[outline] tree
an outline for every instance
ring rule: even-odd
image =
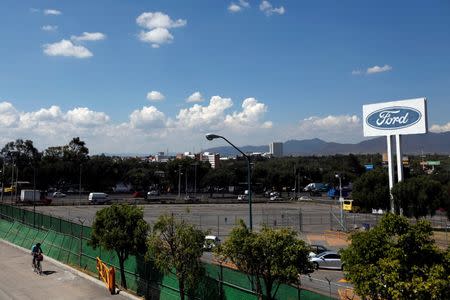
[[[415,225],[411,225],[406,218],[388,213],[381,220],[379,224],[369,231],[356,233],[351,236],[351,243],[349,247],[341,251],[345,275],[353,284],[358,295],[365,299],[450,299],[450,249],[445,253],[437,248],[432,238],[432,229],[430,223],[422,219]]]
[[[255,279],[256,291],[259,295],[259,299],[263,299],[263,284],[264,282],[266,298],[270,300],[275,298],[278,288],[281,283],[298,283],[298,274],[308,273],[312,271],[312,266],[309,261],[308,256],[309,251],[304,241],[297,239],[296,234],[293,230],[285,228],[281,229],[274,229],[264,226],[259,233],[250,231],[241,219],[239,225],[232,230],[228,239],[221,245],[217,248],[216,253],[220,258],[231,261],[241,271],[248,274],[249,278],[254,277]]]
[[[100,246],[107,250],[115,251],[119,261],[121,280],[121,285],[127,290],[127,286],[124,269],[124,263],[130,255],[141,254],[146,252],[146,244],[147,234],[149,230],[149,226],[143,218],[143,209],[136,206],[125,204],[115,204],[97,212],[92,228],[92,234],[90,244],[95,248]]]
[[[390,198],[388,181],[388,177],[385,171],[381,169],[374,169],[376,170],[369,171],[364,174],[354,182],[353,187],[352,195],[355,202],[354,203],[355,206],[359,206],[363,211],[369,211],[373,208],[380,208],[385,209],[389,208],[390,204]]]
[[[410,178],[396,184],[392,190],[392,194],[397,207],[402,208],[403,212],[406,216],[414,216],[416,219],[423,216],[430,215],[434,215],[437,209],[441,207],[448,208],[448,199],[446,196],[446,191],[440,182],[432,179],[429,176],[425,175],[423,176]]]
[[[205,232],[198,229],[182,220],[175,219],[174,216],[161,215],[153,227],[153,231],[148,241],[148,246],[147,259],[153,260],[158,269],[165,273],[173,273],[177,278],[179,282],[179,289],[180,299],[184,300],[186,291],[190,292],[194,291],[199,278],[203,273],[203,268],[200,261],[203,251]]]

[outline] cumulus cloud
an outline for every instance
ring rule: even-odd
[[[58,106],[52,106],[47,109],[42,107],[40,110],[33,112],[28,112],[24,113],[19,116],[21,124],[26,128],[38,126],[39,124],[47,122],[60,122],[63,118],[63,114],[61,110]]]
[[[161,12],[145,12],[137,17],[136,21],[137,25],[147,30],[141,31],[138,36],[142,42],[150,43],[153,48],[159,48],[163,44],[172,42],[174,38],[169,29],[175,28],[182,27],[186,26],[187,21],[183,19],[173,20],[168,15]]]
[[[226,124],[232,127],[256,127],[269,128],[273,125],[271,122],[267,122],[262,125],[261,121],[263,117],[267,111],[267,106],[263,103],[254,98],[246,98],[242,104],[242,112],[235,112],[232,114],[226,116],[225,121]]]
[[[435,124],[431,126],[430,131],[433,132],[437,133],[446,132],[450,131],[450,122],[442,125]]]
[[[70,122],[76,125],[85,126],[89,127],[92,126],[97,126],[105,124],[109,121],[110,117],[103,112],[99,112],[93,111],[85,107],[79,107],[68,111],[66,115],[66,119]]]
[[[79,45],[75,45],[69,40],[64,39],[59,42],[54,43],[50,44],[46,44],[42,47],[45,49],[43,50],[46,55],[51,56],[60,56],[80,58],[88,58],[93,56],[92,52],[89,51],[86,47]]]
[[[228,11],[230,11],[232,13],[240,12],[242,9],[242,7],[234,3],[231,3],[228,7]]]
[[[282,15],[285,13],[285,9],[283,6],[277,7],[279,8],[273,7],[273,5],[268,1],[262,1],[259,7],[262,12],[268,16],[270,16],[274,14]]]
[[[152,91],[148,93],[147,94],[147,99],[151,101],[161,101],[165,99],[165,97],[161,92],[157,91]]]
[[[55,15],[60,15],[63,13],[59,10],[53,9],[45,9],[44,11],[44,15],[52,15],[57,16]]]
[[[204,100],[202,94],[198,91],[196,92],[195,92],[189,96],[186,100],[186,102],[190,103],[195,102],[203,102]]]
[[[97,41],[106,39],[106,35],[100,32],[91,32],[93,33],[87,32],[83,32],[82,35],[78,36],[74,36],[74,35],[71,36],[71,40],[76,42],[87,41]]]
[[[202,106],[198,104],[194,104],[191,108],[181,109],[176,117],[181,128],[208,127],[212,127],[221,126],[221,124],[225,118],[225,110],[231,107],[234,104],[230,98],[223,98],[219,96],[213,96],[207,106]]]
[[[377,73],[386,72],[392,70],[392,68],[391,66],[386,64],[387,65],[385,65],[381,67],[376,65],[372,67],[369,67],[366,72],[368,74],[373,74]]]
[[[166,120],[164,113],[163,113],[153,106],[145,106],[140,110],[136,110],[131,113],[130,118],[130,124],[132,128],[161,128],[165,126]]]
[[[57,31],[58,27],[57,25],[45,25],[40,28],[44,31],[51,32]]]
[[[16,125],[19,118],[18,117],[18,112],[10,102],[0,102],[0,116],[1,114],[0,122],[0,126],[5,127],[10,127]]]
[[[153,48],[159,48],[161,44],[169,43],[173,41],[173,36],[169,31],[168,29],[164,28],[156,28],[150,31],[141,31],[139,34],[139,39],[144,42],[150,43],[151,44]]]

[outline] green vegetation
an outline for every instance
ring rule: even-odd
[[[280,229],[274,229],[264,226],[260,232],[251,232],[242,220],[231,232],[227,240],[215,250],[215,254],[223,260],[227,260],[233,263],[241,271],[249,275],[250,279],[255,278],[256,291],[259,295],[259,299],[263,299],[263,287],[265,287],[265,299],[271,300],[275,298],[278,288],[281,283],[290,283],[294,284],[298,283],[298,274],[303,274],[311,272],[312,268],[308,258],[309,251],[307,245],[301,240],[297,239],[296,232],[286,228]]]
[[[444,187],[439,181],[431,179],[429,176],[420,176],[416,177],[410,178],[402,182],[398,183],[393,187],[392,192],[396,207],[400,207],[403,211],[403,214],[409,217],[414,216],[416,219],[428,215],[434,215],[437,209],[442,208],[446,208],[448,213],[450,213],[450,204],[447,193]]]
[[[164,273],[172,273],[178,278],[180,299],[184,300],[186,292],[193,294],[198,283],[204,272],[200,259],[203,253],[203,246],[206,233],[198,229],[182,220],[175,219],[174,216],[161,215],[155,224],[151,235],[148,240],[148,246],[147,259],[153,260],[157,268]]]
[[[353,189],[352,196],[354,200],[354,205],[360,207],[363,212],[370,212],[372,208],[388,210],[390,204],[389,185],[387,172],[381,168],[377,168],[377,169],[370,172],[364,174],[353,183]]]
[[[388,213],[382,219],[379,224],[369,231],[354,233],[351,237],[351,245],[341,252],[344,265],[345,276],[352,282],[358,295],[365,299],[450,299],[450,247],[446,252],[439,250],[432,239],[432,228],[427,221],[419,220],[416,225],[411,225],[406,218]]]
[[[99,246],[107,250],[115,251],[119,261],[120,272],[121,276],[121,285],[127,290],[126,278],[124,270],[124,263],[130,255],[143,254],[146,250],[146,242],[149,226],[143,218],[143,210],[139,207],[126,204],[115,204],[111,206],[97,211],[95,219],[92,228],[92,235],[89,243],[94,249]]]

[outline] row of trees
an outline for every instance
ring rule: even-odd
[[[202,255],[206,232],[171,215],[161,215],[152,228],[143,220],[143,211],[140,207],[124,204],[116,205],[98,211],[92,227],[92,234],[90,243],[94,248],[100,246],[107,250],[115,251],[119,261],[121,277],[121,286],[127,288],[124,264],[130,255],[145,255],[161,272],[174,274],[179,282],[180,299],[185,299],[185,295],[194,295],[200,278],[205,274],[200,258]],[[242,221],[232,231],[228,239],[214,251],[221,261],[229,261],[235,264],[238,269],[246,273],[251,281],[255,283],[257,293],[262,300],[265,292],[265,299],[275,299],[278,288],[281,283],[298,283],[298,275],[311,272],[312,267],[308,259],[309,250],[305,243],[297,238],[295,232],[289,229],[282,229],[278,230],[265,227],[259,232],[252,232]]]
[[[398,213],[402,211],[405,216],[418,218],[429,215],[434,215],[438,209],[446,210],[450,219],[450,213],[449,184],[443,184],[432,176],[428,175],[421,175],[408,178],[401,182],[395,184],[391,192]],[[352,195],[355,205],[365,212],[370,212],[372,208],[390,210],[390,196],[387,171],[381,168],[377,169],[364,174],[354,182]]]
[[[18,140],[7,143],[1,150],[1,158],[5,171],[2,177],[5,184],[10,184],[14,177],[9,175],[19,170],[19,180],[32,182],[35,178],[37,188],[45,190],[51,187],[66,190],[70,188],[78,189],[80,182],[85,190],[99,190],[108,191],[119,182],[130,184],[134,190],[146,190],[151,185],[160,186],[162,192],[177,189],[180,171],[182,173],[181,184],[183,190],[193,190],[195,184],[199,190],[207,191],[211,187],[226,190],[229,186],[244,187],[247,179],[246,162],[242,159],[223,161],[220,168],[211,169],[209,162],[199,162],[189,158],[174,160],[164,163],[149,162],[138,158],[124,158],[116,156],[96,155],[90,156],[85,142],[76,136],[66,145],[49,147],[43,151],[38,151],[31,140]],[[295,157],[275,159],[253,158],[252,182],[255,190],[273,189],[281,191],[285,188],[290,188],[304,186],[311,182],[328,182],[336,184],[335,172],[344,173],[344,184],[352,181],[365,171],[359,160],[367,160],[364,155],[360,158],[353,155],[346,156],[314,157]]]

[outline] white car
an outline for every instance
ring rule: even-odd
[[[55,192],[51,195],[55,198],[66,197],[66,194],[65,194],[61,192]]]
[[[208,235],[206,236],[205,237],[204,245],[203,247],[205,251],[211,251],[212,249],[220,244],[220,239],[216,236],[212,235]]]
[[[314,256],[310,256],[309,258],[313,265],[315,269],[321,268],[334,269],[341,270],[343,269],[343,265],[341,261],[341,257],[340,254],[334,251],[325,251]]]

